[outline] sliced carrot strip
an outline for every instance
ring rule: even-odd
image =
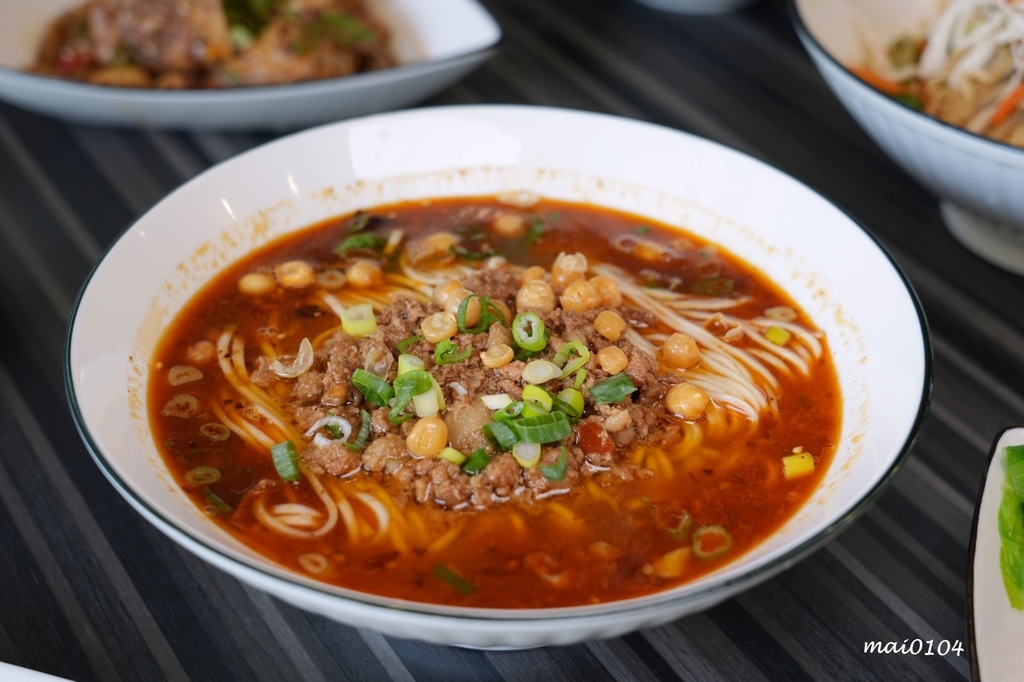
[[[991,126],[997,126],[1008,118],[1018,106],[1024,97],[1024,82],[1016,88],[1005,98],[1000,103],[991,116],[989,122]]]
[[[873,71],[864,67],[853,66],[848,69],[856,76],[870,85],[883,92],[890,95],[897,95],[906,93],[907,89],[899,83],[887,79]]]

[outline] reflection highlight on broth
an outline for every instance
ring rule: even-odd
[[[158,347],[149,381],[150,421],[169,468],[198,506],[236,537],[279,564],[324,582],[378,595],[431,603],[507,608],[538,608],[607,602],[657,592],[699,577],[735,559],[771,534],[807,500],[829,467],[840,432],[841,396],[825,338],[792,299],[755,269],[694,236],[640,217],[593,206],[517,197],[446,199],[384,206],[333,219],[277,241],[225,270],[184,307]]]

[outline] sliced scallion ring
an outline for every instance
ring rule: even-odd
[[[541,384],[560,377],[563,372],[558,366],[551,362],[546,360],[532,360],[525,365],[522,372],[522,376],[523,380],[530,384]]]
[[[352,378],[352,384],[368,401],[378,406],[387,406],[390,400],[395,397],[395,392],[391,385],[379,377],[361,368],[358,368],[353,371]]]
[[[512,456],[522,468],[530,468],[536,465],[539,461],[541,454],[541,446],[539,443],[517,442],[512,449]]]
[[[518,440],[536,443],[548,443],[561,440],[572,435],[572,427],[565,413],[559,412],[552,413],[530,417],[524,417],[511,423],[513,429],[518,437]]]
[[[561,368],[560,378],[564,378],[581,368],[587,363],[590,358],[591,354],[587,346],[581,342],[577,341],[570,341],[563,345],[553,359],[553,363]]]
[[[523,390],[523,417],[530,417],[550,413],[553,406],[553,400],[551,394],[541,387],[534,385],[526,385]]]
[[[342,328],[345,333],[355,338],[361,338],[371,335],[377,331],[377,325],[373,310],[372,305],[368,304],[358,304],[345,309],[341,316]]]
[[[538,352],[544,349],[547,344],[547,339],[545,325],[537,313],[530,311],[520,313],[514,318],[511,331],[516,345],[525,350],[533,352]]]
[[[491,422],[483,426],[482,430],[485,436],[497,447],[503,452],[509,451],[519,440],[516,430],[512,427],[513,422]]]
[[[295,444],[290,440],[271,446],[271,454],[275,468],[282,480],[289,482],[298,480],[300,473],[298,461],[298,455]]]

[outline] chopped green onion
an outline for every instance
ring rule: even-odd
[[[466,595],[472,595],[476,590],[474,585],[459,575],[446,565],[439,564],[434,567],[433,571],[435,575],[444,582],[458,591]]]
[[[366,232],[348,235],[335,249],[336,254],[341,255],[351,250],[362,250],[379,251],[386,242],[385,238],[373,233]]]
[[[510,423],[519,440],[536,443],[548,443],[564,439],[572,435],[572,427],[566,415],[560,411],[531,417],[524,417]]]
[[[468,359],[473,354],[473,348],[470,344],[461,350],[453,343],[449,339],[444,339],[435,345],[435,364],[440,365],[455,363]]]
[[[187,472],[184,477],[187,485],[190,487],[200,487],[212,484],[221,479],[221,472],[219,469],[207,466],[198,466]]]
[[[389,421],[395,425],[410,419],[412,415],[402,415],[405,408],[412,402],[414,397],[432,391],[434,387],[434,383],[430,374],[424,370],[410,370],[403,374],[398,375],[394,381],[395,397],[389,416]]]
[[[481,400],[488,409],[495,410],[500,410],[513,402],[511,397],[508,394],[503,393],[499,394],[493,394],[481,396]]]
[[[212,508],[212,513],[226,513],[230,512],[232,508],[220,497],[208,489],[204,489],[203,496],[209,508]]]
[[[298,455],[295,444],[290,440],[288,440],[271,447],[272,460],[277,471],[282,480],[290,482],[298,480],[300,473],[298,462]]]
[[[566,413],[572,419],[578,419],[582,416],[585,405],[584,396],[578,389],[572,388],[566,388],[559,392],[553,401],[555,409]]]
[[[732,547],[732,537],[720,524],[698,527],[693,533],[692,542],[694,553],[698,558],[705,559],[715,558],[727,552]]]
[[[526,385],[523,390],[523,409],[522,414],[525,418],[550,413],[554,402],[553,401],[551,394],[539,386],[531,385]]]
[[[593,385],[589,390],[596,404],[609,403],[618,403],[634,392],[636,388],[633,384],[628,375],[623,372],[611,376],[604,380]]]
[[[555,464],[551,465],[542,465],[538,467],[544,477],[553,481],[560,481],[564,479],[567,470],[568,462],[567,448],[563,445],[561,449],[559,457]]]
[[[543,234],[545,227],[544,220],[539,217],[534,217],[531,222],[528,232],[525,239],[525,243],[527,247],[532,246]]]
[[[398,360],[397,375],[400,376],[412,371],[425,369],[425,364],[423,360],[417,356],[409,354],[400,354]]]
[[[372,306],[371,304],[358,304],[345,309],[342,313],[341,318],[343,331],[347,334],[356,338],[361,338],[371,335],[376,332],[377,326]]]
[[[586,345],[578,341],[570,341],[562,346],[552,361],[555,365],[561,368],[561,378],[565,378],[571,374],[584,366],[589,359],[591,354]]]
[[[372,215],[360,211],[352,220],[348,225],[346,229],[349,234],[353,234],[361,231],[370,225]]]
[[[352,384],[364,397],[368,401],[378,406],[387,406],[392,398],[395,396],[395,391],[388,383],[379,377],[361,368],[358,368],[353,371],[352,378]]]
[[[789,331],[783,328],[774,325],[767,328],[764,333],[765,338],[772,343],[781,346],[785,345],[788,342],[792,335]]]
[[[517,442],[512,449],[512,456],[522,468],[531,468],[537,464],[541,455],[541,445],[537,443]]]
[[[908,93],[898,93],[892,96],[893,98],[902,103],[916,110],[922,110],[924,106],[923,100],[921,98]]]
[[[519,361],[525,361],[535,357],[540,354],[540,351],[534,351],[521,349],[514,355],[514,360]]]
[[[524,407],[524,403],[521,401],[514,401],[497,410],[492,417],[495,422],[505,422],[517,418],[522,414]]]
[[[396,344],[396,350],[398,350],[400,354],[404,353],[410,348],[424,338],[422,335],[415,335],[406,338]]]
[[[466,456],[463,453],[456,449],[451,447],[445,447],[438,455],[439,458],[449,461],[458,466],[463,464],[466,460]]]
[[[522,373],[522,379],[531,384],[542,384],[557,378],[561,377],[561,370],[558,366],[551,362],[546,360],[532,360],[524,366]]]
[[[494,305],[489,296],[479,296],[471,293],[462,300],[456,313],[457,327],[460,332],[476,334],[487,331],[494,322],[504,323],[504,314]],[[476,326],[468,327],[466,323],[466,317],[471,299],[478,299],[480,307],[480,318]]]
[[[416,415],[418,418],[436,417],[441,408],[439,402],[438,393],[433,390],[430,390],[421,394],[413,396],[413,404]]]
[[[483,260],[492,256],[496,255],[496,253],[493,249],[485,248],[479,251],[471,251],[459,245],[451,245],[449,248],[452,253],[461,258],[468,260]]]
[[[483,425],[482,430],[485,436],[497,447],[503,452],[508,451],[519,441],[513,422],[497,421]]]
[[[469,474],[477,474],[490,463],[491,458],[485,449],[479,448],[470,455],[462,466],[463,471]]]
[[[361,451],[366,447],[371,430],[372,422],[369,413],[364,409],[360,409],[361,422],[359,430],[354,441],[344,445],[347,449],[355,451]]]
[[[547,344],[547,337],[545,325],[541,319],[534,311],[519,313],[513,320],[511,329],[514,340],[517,346],[527,351],[538,352],[544,349]]]
[[[573,381],[573,388],[579,390],[584,382],[587,376],[588,372],[586,369],[579,369],[576,374]]]

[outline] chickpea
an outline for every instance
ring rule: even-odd
[[[238,284],[238,288],[241,293],[252,296],[258,296],[267,294],[273,291],[276,287],[274,279],[268,275],[263,273],[249,273],[240,278]]]
[[[618,313],[610,310],[605,310],[598,314],[594,321],[594,325],[595,331],[602,336],[612,342],[618,341],[621,337],[626,327],[626,323]]]
[[[572,312],[585,312],[598,307],[601,303],[601,297],[591,283],[583,279],[578,279],[569,284],[561,295],[559,300],[563,308]]]
[[[516,307],[518,311],[551,312],[555,307],[555,295],[550,286],[545,282],[538,280],[533,280],[525,283],[518,291],[516,295]]]
[[[451,294],[442,306],[446,311],[456,315],[464,300],[468,297],[474,295],[470,291],[464,288],[460,288]],[[464,323],[468,327],[473,327],[479,322],[481,315],[481,306],[479,297],[474,297],[467,304]]]
[[[436,344],[443,340],[451,339],[458,331],[456,315],[450,312],[438,312],[427,316],[421,323],[421,333],[428,342]]]
[[[348,266],[345,273],[349,284],[354,287],[359,288],[366,288],[378,285],[383,281],[383,274],[379,265],[375,261],[361,260]]]
[[[312,267],[306,262],[299,260],[294,260],[278,264],[274,269],[274,274],[276,278],[281,285],[287,288],[297,289],[306,287],[312,285],[316,280],[316,276]]]
[[[616,374],[626,369],[629,361],[625,353],[618,346],[609,346],[600,350],[597,354],[597,360],[602,369],[610,374]]]
[[[688,335],[681,333],[673,333],[663,343],[659,351],[659,356],[662,362],[669,367],[682,369],[692,366],[699,358],[699,349],[695,340]]]
[[[710,400],[709,396],[699,387],[684,382],[674,386],[667,391],[664,398],[664,404],[667,411],[687,420],[693,420],[699,418],[704,412]]]
[[[514,356],[514,352],[508,344],[502,343],[491,346],[485,351],[481,353],[481,360],[484,366],[488,368],[495,368],[504,366],[511,362]]]
[[[435,287],[432,297],[432,303],[444,307],[449,297],[455,292],[464,288],[460,280],[453,279]]]
[[[588,268],[588,261],[582,253],[568,254],[562,252],[555,260],[551,269],[551,282],[553,290],[561,294],[572,282],[583,279]]]
[[[517,214],[511,213],[502,213],[495,217],[492,224],[494,231],[503,237],[512,238],[520,236],[523,232],[525,227],[525,221],[523,217]]]
[[[406,447],[414,455],[420,457],[437,456],[448,444],[448,427],[440,417],[424,417],[415,423],[406,438]]]
[[[504,317],[504,324],[511,325],[514,318],[510,308],[501,300],[492,299],[491,304],[501,312]]]
[[[206,364],[212,362],[216,359],[216,346],[210,340],[201,340],[191,345],[186,352],[186,358],[190,363],[197,364]]]
[[[535,280],[544,281],[547,275],[547,274],[543,267],[537,266],[530,266],[523,271],[521,278],[522,284]]]
[[[618,284],[614,278],[604,275],[598,275],[588,280],[597,291],[601,298],[601,305],[608,307],[617,307],[622,304],[622,296]]]
[[[457,245],[460,240],[458,236],[448,232],[441,232],[429,235],[424,241],[431,251],[441,254],[449,254],[451,247]]]

